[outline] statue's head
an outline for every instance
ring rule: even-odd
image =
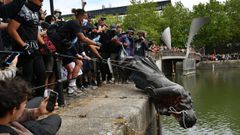
[[[197,118],[194,110],[192,109],[190,110],[183,110],[179,112],[172,112],[172,114],[179,123],[180,126],[186,129],[186,128],[190,128],[194,126],[196,124],[197,120]]]

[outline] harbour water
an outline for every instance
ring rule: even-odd
[[[194,103],[194,107],[197,113],[198,120],[196,125],[192,128],[188,129],[184,129],[180,127],[176,121],[171,117],[161,117],[162,133],[164,135],[226,135],[240,135],[240,106],[239,108],[240,100],[240,69],[223,69],[221,70],[201,70],[197,71],[197,74],[189,76],[182,76],[181,74],[177,74],[172,80],[182,85],[191,92]]]

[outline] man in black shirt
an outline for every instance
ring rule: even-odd
[[[44,44],[44,42],[38,32],[38,24],[39,22],[38,13],[42,5],[43,0],[29,0],[28,2],[23,5],[21,9],[13,19],[9,22],[8,31],[8,32],[12,38],[16,41],[16,45],[12,47],[14,51],[23,51],[25,55],[20,55],[19,60],[19,64],[23,66],[23,76],[25,80],[29,83],[31,83],[35,78],[38,86],[44,85],[45,79],[45,70],[44,63],[42,57],[39,52],[39,44]],[[35,96],[43,96],[44,92],[44,88],[35,91]]]
[[[75,15],[75,20],[71,20],[64,23],[62,27],[58,28],[56,32],[50,35],[49,36],[51,40],[56,47],[58,52],[65,55],[76,57],[80,59],[63,58],[63,65],[68,71],[68,79],[71,79],[69,83],[68,92],[68,96],[76,96],[79,94],[75,92],[83,93],[82,92],[82,91],[77,88],[76,83],[76,77],[77,77],[81,67],[82,67],[82,63],[81,59],[83,58],[78,52],[76,48],[77,42],[78,40],[87,43],[91,49],[91,46],[89,45],[93,45],[98,46],[99,44],[95,42],[84,36],[82,28],[82,23],[84,19],[87,19],[87,13],[82,9],[73,9],[72,11]],[[71,62],[72,62],[76,63],[75,64],[74,68],[71,63]]]

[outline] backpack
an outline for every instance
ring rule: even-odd
[[[8,126],[2,125],[0,125],[0,134],[3,133],[9,133],[11,135],[18,135],[18,134],[15,130]]]
[[[55,46],[57,50],[57,52],[62,52],[69,49],[70,47],[71,49],[72,43],[74,41],[70,41],[66,38],[62,38],[59,33],[59,29],[65,25],[63,24],[67,23],[63,21],[59,21],[59,22],[54,23],[56,24],[52,24],[48,27],[47,32],[48,37],[50,40]]]
[[[47,34],[48,36],[52,36],[54,34],[58,32],[59,28],[60,28],[66,23],[63,21],[57,21],[59,22],[55,22],[55,23],[50,25],[47,30]]]

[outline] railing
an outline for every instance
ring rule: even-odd
[[[160,52],[153,54],[155,53],[150,53],[149,55],[153,58],[157,60],[161,59],[162,58],[168,56],[166,57],[173,56],[177,57],[178,56],[182,58],[187,55],[186,54],[186,53],[181,51],[177,51],[163,50],[165,51],[160,51]],[[193,52],[189,54],[189,58],[192,58],[196,60],[200,61],[202,57],[200,53],[197,53]]]

